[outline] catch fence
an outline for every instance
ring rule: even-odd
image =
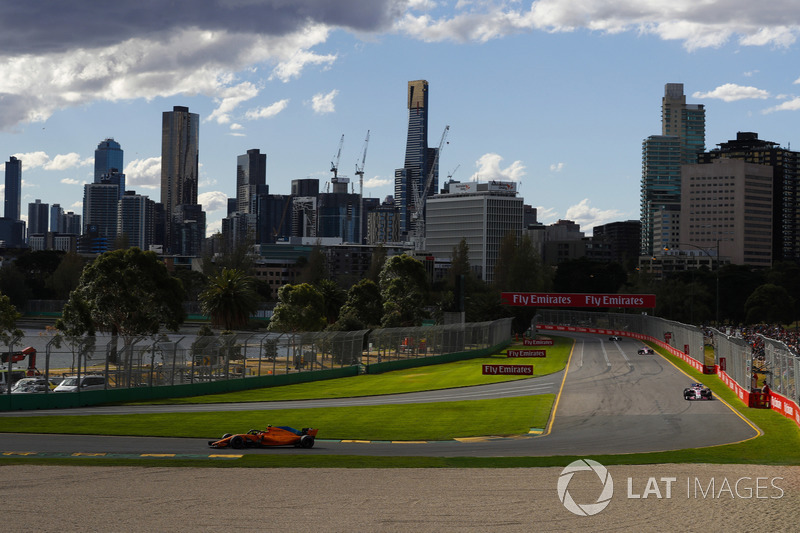
[[[48,379],[69,376],[99,375],[104,377],[105,389],[169,386],[246,379],[252,377],[287,375],[357,366],[363,371],[371,364],[430,357],[489,348],[511,339],[511,319],[500,319],[492,322],[340,332],[242,333],[209,336],[180,334],[161,334],[151,337],[124,338],[120,336],[68,337],[47,329],[37,336],[22,337],[5,348],[2,366],[5,372],[33,366]],[[34,347],[35,353],[22,357],[20,353],[26,347]],[[11,389],[11,380],[7,380],[4,392]]]

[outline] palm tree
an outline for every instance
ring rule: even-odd
[[[258,296],[253,279],[240,270],[224,268],[220,272],[209,277],[208,284],[205,290],[199,296],[204,314],[209,315],[214,326],[222,326],[228,331],[247,324],[251,315],[258,309]]]

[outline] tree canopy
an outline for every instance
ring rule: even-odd
[[[383,313],[383,306],[380,288],[378,284],[369,279],[364,279],[351,287],[348,292],[346,300],[339,312],[339,321],[344,320],[347,316],[347,322],[357,329],[361,329],[365,326],[376,326],[380,324]]]
[[[380,286],[383,305],[383,315],[381,325],[385,327],[417,326],[421,325],[422,319],[428,317],[425,307],[428,303],[430,287],[427,273],[423,264],[419,261],[410,256],[404,254],[390,257],[385,262],[380,275]]]
[[[157,333],[163,323],[169,330],[176,330],[185,319],[183,305],[184,291],[180,281],[171,276],[164,264],[154,252],[145,252],[137,248],[105,252],[84,269],[78,285],[71,293],[56,327],[69,336],[94,335],[97,330],[127,337]]]
[[[203,312],[211,318],[212,324],[223,327],[227,330],[233,330],[246,325],[253,314],[257,311],[259,298],[252,278],[240,270],[224,268],[217,273],[209,276],[207,287],[199,296]]]
[[[296,285],[288,284],[281,287],[278,292],[278,302],[270,319],[269,330],[283,332],[312,331],[320,331],[325,327],[326,321],[323,311],[324,297],[313,285],[306,283]]]

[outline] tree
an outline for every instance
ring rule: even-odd
[[[304,283],[295,285],[289,284],[282,286],[278,292],[278,301],[269,325],[269,330],[283,332],[312,331],[321,331],[325,326],[326,322],[323,312],[323,295],[311,284]]]
[[[220,272],[209,277],[207,287],[199,296],[203,312],[210,317],[213,325],[229,330],[240,328],[248,323],[250,318],[258,309],[259,298],[252,278],[240,270],[223,268]]]
[[[362,329],[363,326],[376,326],[380,324],[383,313],[383,306],[381,296],[381,291],[379,285],[370,279],[364,279],[352,286],[348,292],[346,300],[339,312],[339,317],[337,322],[342,321],[344,317],[354,317],[362,326],[355,329]]]
[[[9,347],[9,353],[11,350],[11,345],[24,336],[24,334],[20,329],[16,327],[16,322],[21,316],[7,296],[0,294],[0,342]],[[6,380],[7,390],[1,392],[10,393],[12,383],[10,378]],[[8,365],[7,370],[11,370],[12,357],[7,357]]]
[[[387,252],[385,248],[381,243],[374,250],[371,257],[369,268],[364,277],[371,280],[376,283],[379,283],[380,273],[383,267],[387,257]]]
[[[337,283],[332,280],[326,279],[322,279],[314,285],[323,297],[323,312],[328,324],[333,324],[339,316],[341,307],[345,302],[347,296],[345,292]]]
[[[256,243],[253,236],[248,235],[244,241],[233,244],[228,243],[223,237],[221,233],[216,233],[210,238],[214,242],[213,246],[206,247],[202,259],[202,271],[204,275],[209,276],[216,274],[224,268],[231,270],[239,270],[249,275],[252,273],[254,262],[254,255],[252,251],[252,246]]]
[[[27,284],[25,275],[16,267],[15,262],[8,261],[4,261],[0,270],[0,292],[8,297],[14,306],[19,309],[24,309],[28,301],[32,297],[31,290]]]
[[[62,318],[56,322],[56,328],[70,336],[94,335],[97,330],[123,336],[127,345],[135,336],[156,334],[163,323],[169,330],[177,330],[186,317],[183,307],[184,292],[181,282],[170,275],[165,265],[154,252],[144,252],[138,248],[105,252],[84,269],[77,287],[71,293],[62,313]]]
[[[0,342],[8,346],[25,335],[16,325],[17,320],[22,316],[14,306],[6,295],[0,293]]]
[[[69,297],[69,293],[77,287],[86,261],[80,256],[74,252],[70,252],[63,256],[58,266],[52,274],[47,280],[47,285],[53,292],[56,299],[65,300]]]
[[[526,234],[518,242],[514,233],[508,232],[501,242],[494,271],[493,285],[496,291],[503,292],[513,291],[520,292],[532,292],[546,290],[550,287],[550,276],[545,270],[538,253],[534,247],[530,237]],[[506,311],[514,320],[513,326],[516,331],[522,332],[528,329],[537,309],[528,307],[515,307]]]
[[[785,288],[772,284],[765,284],[756,288],[748,298],[745,304],[745,323],[750,324],[764,323],[773,324],[791,324],[794,320],[794,300]]]
[[[317,242],[313,247],[306,262],[301,266],[299,275],[297,279],[299,283],[308,283],[312,285],[316,285],[322,280],[328,277],[325,254],[322,249],[321,245]]]
[[[180,280],[186,293],[185,297],[186,301],[191,302],[199,301],[200,294],[205,290],[208,284],[208,278],[202,272],[186,268],[179,268],[174,271],[172,275],[176,278]]]
[[[19,271],[24,276],[26,285],[30,288],[32,299],[52,299],[54,296],[54,292],[49,286],[48,281],[57,269],[65,255],[63,251],[50,250],[24,251],[13,263]]]
[[[430,291],[427,273],[423,264],[407,254],[393,256],[386,261],[380,275],[380,285],[384,311],[381,324],[384,327],[420,326],[423,318],[428,316],[425,310],[428,300]]]

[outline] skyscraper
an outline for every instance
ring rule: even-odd
[[[11,220],[20,220],[21,210],[21,182],[22,162],[17,158],[12,156],[9,161],[5,163],[5,188],[4,211],[4,217]]]
[[[102,176],[109,174],[112,169],[119,171],[123,171],[123,151],[119,143],[112,138],[108,138],[99,143],[95,151],[94,172],[94,182],[99,183]]]
[[[408,81],[407,105],[409,110],[409,119],[404,167],[395,170],[394,202],[400,211],[400,220],[401,232],[408,234],[413,230],[412,214],[416,211],[415,196],[415,190],[421,195],[427,179],[433,169],[434,175],[429,190],[429,194],[433,194],[438,188],[438,169],[432,168],[438,148],[428,148],[428,82],[424,80]]]
[[[166,253],[171,253],[176,246],[175,233],[176,216],[183,220],[183,212],[176,209],[180,206],[197,204],[198,173],[199,115],[188,111],[188,107],[175,106],[171,112],[163,112],[162,119],[161,199],[165,214],[165,228],[164,245]]]
[[[452,181],[447,184],[447,191],[427,200],[428,215],[426,223],[426,251],[438,258],[451,257],[454,249],[464,238],[469,248],[469,264],[481,279],[489,283],[494,280],[494,271],[503,238],[510,232],[519,238],[523,228],[523,198],[517,196],[517,184],[513,182],[492,181],[488,183],[463,183]]]
[[[705,110],[702,104],[687,104],[682,83],[667,83],[665,87],[664,95],[662,99],[662,134],[658,136],[651,136],[644,140],[642,151],[642,180],[640,202],[641,240],[641,254],[650,255],[661,249],[660,243],[662,235],[655,235],[655,229],[657,212],[662,216],[667,215],[673,226],[666,232],[679,234],[681,190],[681,164],[697,164],[697,158],[705,149]]]
[[[267,158],[266,154],[261,154],[259,149],[251,149],[245,154],[237,157],[237,171],[236,194],[237,206],[236,210],[240,213],[255,213],[254,203],[257,186],[266,184],[266,164]]]
[[[800,262],[800,207],[797,202],[800,197],[800,152],[793,151],[780,147],[779,143],[759,139],[756,132],[737,132],[736,139],[720,144],[714,149],[699,156],[698,163],[707,164],[720,159],[739,159],[749,162],[770,167],[772,174],[772,188],[774,192],[771,209],[772,227],[772,261]],[[728,214],[729,220],[722,222],[707,223],[706,238],[712,248],[715,240],[723,240],[720,244],[724,248],[734,221],[739,222],[738,218],[743,217],[751,228],[756,224],[763,224],[766,218],[755,209],[763,209],[763,205],[757,205],[751,196],[746,196],[748,211],[732,215]],[[745,236],[741,246],[752,246],[755,242],[763,246],[767,233],[761,227],[759,232],[752,232]],[[748,194],[753,193],[752,184],[747,190]],[[703,211],[711,214],[711,210],[707,209]]]
[[[66,233],[62,227],[62,218],[64,214],[63,208],[61,208],[60,204],[56,203],[51,206],[50,211],[50,231],[56,233]]]
[[[118,213],[117,232],[119,236],[126,235],[127,243],[130,247],[136,247],[146,251],[153,242],[153,237],[155,218],[154,213],[156,204],[146,196],[137,194],[133,191],[127,191],[119,202]]]
[[[49,204],[43,204],[40,199],[36,199],[34,203],[28,203],[28,235],[40,234],[44,234],[48,232],[49,212]]]
[[[118,209],[119,197],[117,185],[106,183],[92,183],[84,185],[83,213],[84,233],[88,233],[90,225],[92,230],[107,243],[112,243],[117,235]]]

